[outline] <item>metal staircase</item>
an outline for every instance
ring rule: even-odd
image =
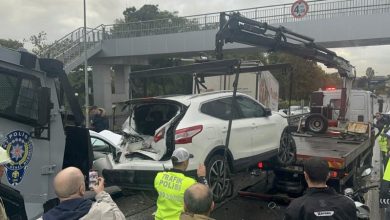
[[[66,73],[68,73],[78,66],[84,62],[84,31],[82,27],[77,29],[66,35],[62,38],[56,41],[45,51],[44,56],[50,58],[58,59],[64,63],[64,69]],[[102,47],[102,42],[105,34],[104,25],[100,25],[95,28],[87,28],[86,35],[87,58],[89,58],[101,51]]]

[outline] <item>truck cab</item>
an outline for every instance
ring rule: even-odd
[[[361,90],[351,90],[349,97],[348,105],[345,118],[349,121],[356,122],[373,122],[373,115],[378,111],[379,107],[376,95],[369,91]],[[312,93],[311,100],[311,113],[317,113],[322,114],[326,118],[331,121],[336,121],[339,116],[341,105],[341,89],[335,89],[333,90],[317,91]]]
[[[88,131],[78,122],[79,126],[64,127],[62,110],[63,104],[60,92],[69,93],[69,82],[64,82],[66,75],[63,71],[62,63],[56,60],[48,59],[42,59],[24,50],[19,51],[11,50],[0,47],[0,146],[4,148],[11,158],[11,162],[5,165],[5,173],[0,185],[19,191],[23,197],[28,219],[34,219],[43,213],[43,206],[47,201],[56,197],[52,184],[55,174],[64,167],[75,166],[80,167],[85,174],[90,166],[91,151]],[[67,99],[71,104],[72,112],[78,114],[79,122],[81,110],[77,105],[74,99],[68,94]],[[76,141],[79,146],[79,150],[75,150]],[[86,158],[84,163],[82,157]]]

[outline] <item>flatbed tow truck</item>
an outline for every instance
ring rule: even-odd
[[[296,145],[296,161],[288,166],[275,166],[270,162],[259,162],[259,169],[271,169],[275,172],[274,188],[296,195],[302,193],[306,186],[303,174],[303,162],[307,159],[313,157],[319,157],[327,160],[331,170],[329,183],[340,193],[345,187],[357,188],[360,175],[365,169],[371,166],[375,136],[372,127],[376,97],[371,92],[352,90],[352,83],[356,75],[354,67],[349,62],[332,51],[315,44],[314,39],[294,32],[284,27],[274,27],[270,25],[243,17],[238,13],[220,13],[220,27],[216,37],[216,49],[217,59],[223,59],[223,46],[227,43],[239,43],[267,49],[271,51],[278,51],[298,56],[310,60],[323,63],[329,68],[336,68],[343,79],[343,84],[341,89],[333,92],[321,91],[313,93],[312,100],[311,112],[298,119],[298,125],[291,126],[292,136]],[[292,116],[291,121],[297,121],[297,116]]]

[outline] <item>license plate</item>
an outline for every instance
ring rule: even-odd
[[[286,166],[288,167],[284,167],[289,170],[303,172],[303,167],[301,166]]]

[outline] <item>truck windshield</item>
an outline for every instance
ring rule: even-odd
[[[14,119],[29,123],[37,121],[38,117],[38,88],[40,83],[38,79],[33,77],[25,77],[21,75],[11,72],[0,70],[0,115],[7,118]]]

